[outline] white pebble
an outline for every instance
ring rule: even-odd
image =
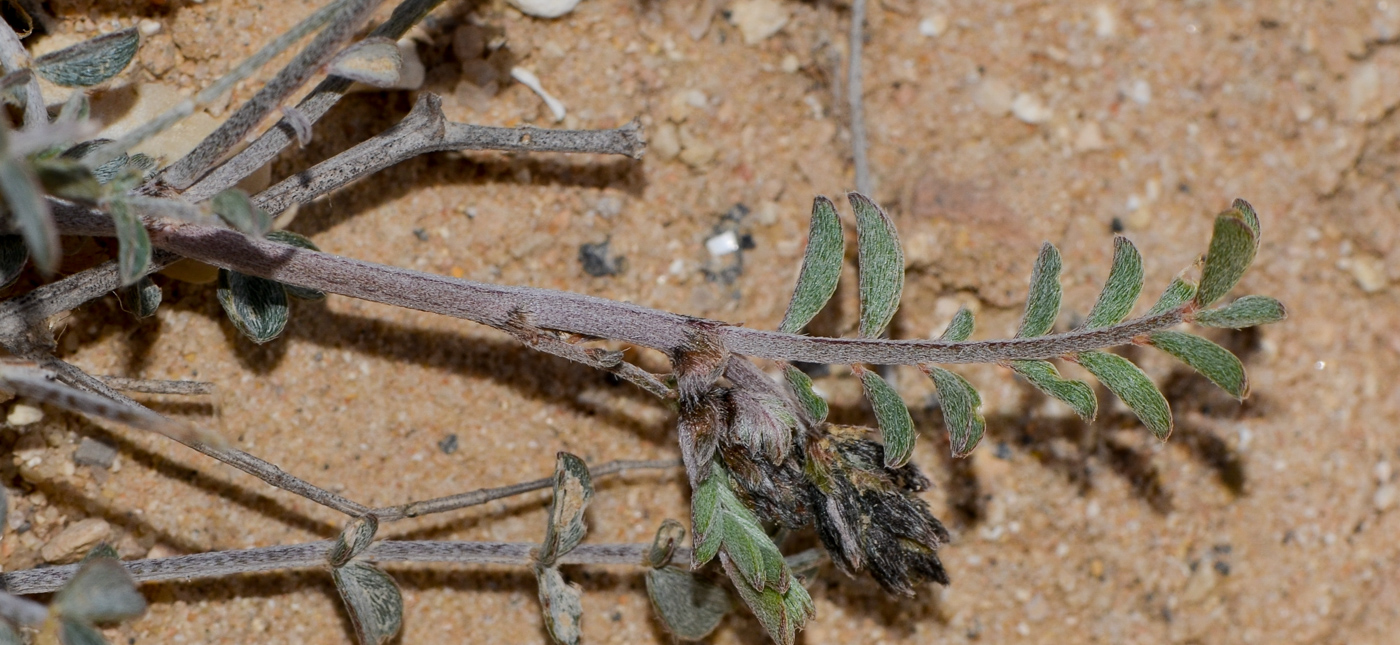
[[[138,24],[138,31],[144,36],[152,36],[160,32],[162,28],[162,26],[160,22],[150,19],[141,19]]]
[[[1393,470],[1391,464],[1386,460],[1381,460],[1376,463],[1373,469],[1373,473],[1377,480],[1382,483],[1388,482],[1393,474]]]
[[[973,98],[976,105],[991,116],[1002,116],[1011,111],[1015,94],[1010,85],[998,79],[992,78],[984,78],[974,91]]]
[[[942,14],[935,14],[920,21],[918,24],[919,33],[926,37],[937,37],[946,32],[948,25],[948,19],[946,15]]]
[[[1011,110],[1016,118],[1028,124],[1039,124],[1050,120],[1053,113],[1034,95],[1026,93],[1017,95],[1012,103]]]
[[[740,0],[731,7],[730,20],[740,31],[746,44],[754,45],[774,35],[786,25],[790,16],[789,11],[784,4],[774,0]]]
[[[1099,5],[1094,10],[1093,21],[1094,19],[1095,34],[1101,38],[1108,38],[1113,36],[1116,32],[1116,25],[1117,21],[1112,9],[1105,5]]]
[[[41,421],[44,417],[44,413],[42,409],[36,406],[21,402],[14,405],[8,415],[6,420],[9,425],[14,426],[21,426],[30,425]]]
[[[1397,500],[1397,493],[1400,492],[1395,484],[1391,484],[1387,483],[1377,488],[1373,498],[1373,503],[1377,511],[1383,512],[1394,506]]]
[[[547,18],[555,18],[570,13],[578,4],[580,0],[509,0],[510,4],[523,13],[534,17]]]
[[[717,257],[721,257],[735,252],[739,250],[739,243],[736,234],[731,230],[709,238],[706,242],[706,247],[712,256]]]

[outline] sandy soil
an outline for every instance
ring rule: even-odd
[[[1205,249],[1213,215],[1239,196],[1251,200],[1263,218],[1265,245],[1237,293],[1269,293],[1290,305],[1290,321],[1254,332],[1212,335],[1245,357],[1254,394],[1241,406],[1159,355],[1134,353],[1172,399],[1178,429],[1160,445],[1115,403],[1088,429],[996,367],[961,369],[983,392],[989,437],[971,459],[952,462],[923,376],[902,370],[897,380],[925,433],[914,457],[937,484],[927,499],[957,534],[943,554],[954,584],[900,600],[828,568],[812,586],[818,613],[803,642],[1384,643],[1400,625],[1397,353],[1400,166],[1400,4],[1381,2],[1134,2],[1076,3],[879,0],[870,7],[865,93],[877,197],[896,215],[911,269],[894,337],[928,337],[963,303],[978,313],[978,339],[1011,336],[1038,243],[1052,240],[1065,254],[1065,328],[1087,311],[1106,272],[1116,229],[1142,249],[1152,296]],[[845,7],[785,0],[774,7],[789,19],[775,35],[747,45],[724,1],[698,40],[705,1],[586,0],[566,19],[531,20],[500,3],[449,2],[432,18],[420,53],[451,119],[497,125],[555,125],[538,98],[518,84],[489,85],[504,63],[526,65],[568,106],[567,127],[613,127],[639,116],[654,144],[646,159],[442,153],[415,159],[304,208],[290,227],[339,255],[473,279],[571,290],[770,329],[780,320],[800,255],[811,197],[850,190],[854,181],[832,63],[845,50]],[[675,456],[673,420],[663,406],[590,370],[527,351],[501,333],[456,320],[341,298],[296,305],[286,336],[260,348],[240,339],[220,311],[212,287],[161,279],[167,302],[152,321],[135,322],[109,297],[59,320],[64,356],[95,373],[216,382],[218,396],[192,399],[145,397],[160,409],[220,428],[242,448],[363,503],[382,505],[546,476],[559,449],[592,461]],[[171,444],[49,410],[43,423],[0,431],[13,510],[0,547],[4,570],[34,566],[63,527],[92,516],[106,521],[125,558],[325,539],[341,518]],[[353,637],[328,575],[306,572],[143,587],[153,605],[145,618],[107,631],[114,643],[344,643]],[[127,80],[198,88],[315,7],[312,2],[53,0],[60,36],[158,21]],[[408,604],[403,643],[545,642],[532,577],[524,570],[395,568]],[[663,518],[688,516],[685,486],[675,474],[630,474],[601,483],[591,514],[591,542],[646,541]],[[635,569],[570,570],[583,587],[587,643],[664,642]],[[459,513],[386,526],[382,537],[536,541],[543,532],[545,499],[535,494]],[[410,92],[354,94],[317,127],[315,141],[276,162],[273,177],[286,176],[387,127],[409,110]],[[500,58],[464,64],[452,47],[454,30],[469,20],[506,39]],[[874,424],[847,369],[820,380],[841,420]],[[121,453],[111,469],[72,465],[71,454],[84,436],[112,443]],[[626,263],[616,275],[590,276],[580,262],[580,245],[603,242]],[[721,625],[715,643],[764,643],[758,623],[740,611]],[[814,331],[851,334],[856,319],[852,284]],[[725,229],[752,239],[752,248],[716,260],[703,243]],[[104,252],[94,244],[68,239],[74,271]],[[639,354],[647,368],[665,369],[658,355]],[[452,434],[461,447],[447,455],[438,444]]]

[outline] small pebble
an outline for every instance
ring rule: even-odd
[[[69,525],[42,547],[41,555],[46,562],[61,564],[76,562],[101,542],[109,539],[111,535],[111,526],[104,520],[97,518],[88,518]]]
[[[459,443],[458,435],[454,434],[450,434],[437,444],[444,454],[452,454],[457,450]]]
[[[95,466],[106,469],[111,467],[117,456],[117,452],[115,448],[107,444],[89,437],[84,437],[73,455],[73,462],[79,465]]]
[[[1373,505],[1378,512],[1384,512],[1393,507],[1400,496],[1400,489],[1395,484],[1387,483],[1378,487],[1373,496]]]
[[[44,413],[42,409],[36,406],[23,402],[18,402],[11,409],[6,420],[9,425],[14,426],[24,426],[33,424],[41,421],[44,417]]]
[[[746,44],[753,45],[763,41],[779,32],[787,23],[790,16],[788,8],[777,0],[740,0],[732,5],[730,13],[730,20],[739,30]]]
[[[717,257],[721,257],[738,251],[740,247],[738,239],[736,235],[733,231],[726,231],[708,239],[705,244],[707,249],[712,256]]]
[[[668,122],[663,122],[656,127],[648,141],[648,152],[666,162],[674,159],[681,153],[681,146],[677,129],[674,125]]]
[[[1349,259],[1349,269],[1357,285],[1366,293],[1376,293],[1386,288],[1390,284],[1382,259],[1367,255],[1358,255]]]
[[[1152,94],[1150,85],[1144,80],[1139,79],[1134,81],[1128,93],[1129,98],[1140,105],[1146,105],[1151,102]]]
[[[1090,121],[1083,124],[1076,135],[1073,145],[1075,150],[1079,152],[1087,152],[1103,150],[1108,147],[1101,128],[1097,122]]]
[[[1011,111],[1017,119],[1029,124],[1040,124],[1050,120],[1053,113],[1038,97],[1027,93],[1022,93],[1015,97],[1011,106]]]
[[[920,21],[918,27],[920,34],[926,37],[937,37],[946,32],[948,25],[948,17],[943,14],[935,14]]]
[[[797,72],[801,67],[799,59],[794,54],[787,54],[781,61],[780,67],[783,72],[791,74]]]
[[[572,12],[580,0],[509,0],[510,4],[523,13],[530,16],[544,18],[556,18]]]
[[[985,78],[977,86],[973,94],[974,103],[986,113],[992,116],[1002,116],[1010,112],[1013,106],[1013,102],[1016,98],[1014,90],[1006,82],[993,78]]]
[[[141,19],[138,24],[138,31],[144,36],[152,36],[160,32],[162,28],[162,26],[160,22],[150,19]]]

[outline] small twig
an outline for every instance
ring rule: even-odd
[[[273,464],[245,452],[229,447],[220,447],[199,441],[187,441],[178,436],[170,437],[199,452],[251,475],[273,486],[353,517],[359,517],[370,512],[370,508],[311,484],[290,474]],[[60,378],[71,385],[105,397],[130,411],[137,411],[164,419],[164,417],[115,390],[104,382],[67,363],[54,359],[52,366]]]
[[[0,62],[7,74],[30,68],[32,60],[13,28],[6,22],[0,20]],[[24,128],[33,128],[49,123],[47,110],[38,81],[37,75],[31,74],[25,83]]]
[[[866,0],[852,0],[849,48],[848,79],[847,86],[852,147],[857,191],[868,196],[873,194],[867,150],[867,140],[863,106],[863,87],[862,72],[865,16],[866,12]]]
[[[150,394],[199,395],[206,395],[215,393],[215,383],[186,380],[167,380],[145,379],[110,376],[96,376],[102,381],[117,390]]]
[[[184,198],[195,203],[205,200],[238,182],[270,161],[295,139],[294,131],[285,117],[229,160],[205,175],[183,192]],[[414,25],[445,0],[404,0],[394,11],[387,21],[371,32],[370,37],[385,37],[397,41]],[[344,77],[330,76],[323,81],[295,107],[309,122],[315,123],[337,103],[349,89],[352,82]]]
[[[407,116],[393,127],[311,168],[298,173],[267,189],[254,198],[258,206],[275,216],[295,204],[305,203],[358,179],[421,154],[451,150],[487,150],[616,154],[639,158],[644,147],[637,121],[612,130],[586,131],[491,127],[447,122],[438,95],[424,93]]]
[[[122,562],[137,582],[196,579],[275,570],[327,567],[326,554],[335,542],[327,540],[300,544],[226,551]],[[405,562],[423,562],[533,566],[538,545],[534,543],[470,542],[454,541],[379,541],[370,546],[362,558],[378,563]],[[559,564],[624,565],[645,566],[644,558],[651,548],[651,544],[582,544],[558,559]],[[75,564],[3,573],[5,587],[15,594],[47,593],[58,590],[75,574],[80,566]],[[683,561],[689,559],[689,549],[678,548],[675,558]]]
[[[196,148],[162,172],[160,181],[179,190],[187,188],[206,171],[244,138],[252,128],[316,73],[353,34],[383,0],[343,0],[344,4],[337,14],[319,34],[285,67],[247,102],[238,108],[215,132],[204,138]]]
[[[377,508],[372,511],[380,523],[384,523],[483,504],[495,500],[531,491],[549,488],[554,484],[554,476],[502,487],[482,489],[465,493],[391,507]],[[589,469],[591,475],[596,478],[628,470],[651,469],[667,469],[679,467],[680,461],[672,459],[643,461],[619,460],[611,461]]]

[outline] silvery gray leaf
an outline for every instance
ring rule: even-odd
[[[98,630],[89,624],[63,615],[58,620],[59,642],[63,645],[107,645],[107,641]]]
[[[546,566],[552,566],[557,558],[569,552],[579,544],[585,535],[587,528],[584,522],[584,513],[593,494],[591,475],[585,462],[572,454],[560,451],[557,455],[553,494],[545,540],[540,550],[539,561]]]
[[[69,201],[91,205],[95,205],[102,196],[102,188],[94,173],[77,161],[61,156],[57,158],[32,161],[32,167],[44,190],[51,195]]]
[[[237,188],[229,188],[215,195],[210,201],[211,209],[233,228],[248,235],[259,236],[265,235],[271,227],[271,219],[267,213],[256,207],[247,192]]]
[[[284,331],[289,315],[287,295],[283,285],[277,282],[226,270],[219,269],[219,285],[216,296],[227,316],[237,329],[253,342],[260,344],[273,340]]]
[[[825,421],[829,411],[828,403],[814,391],[811,378],[795,366],[787,365],[784,368],[784,376],[789,389],[807,416],[807,420],[812,423],[821,423]]]
[[[985,421],[979,410],[981,403],[980,396],[974,387],[962,376],[945,369],[931,365],[921,367],[932,379],[935,384],[948,433],[953,457],[967,456],[979,444],[985,433]]]
[[[1062,378],[1053,364],[1047,361],[1027,360],[1019,360],[1010,362],[1011,368],[1042,392],[1070,406],[1079,417],[1087,422],[1093,421],[1097,412],[1097,400],[1093,390],[1088,384],[1081,381]]]
[[[1282,303],[1272,297],[1257,295],[1246,295],[1221,308],[1200,311],[1195,314],[1193,320],[1196,324],[1209,327],[1239,329],[1282,321],[1287,318],[1287,310]]]
[[[1184,332],[1165,330],[1149,334],[1149,344],[1173,356],[1207,378],[1237,399],[1248,397],[1249,387],[1246,372],[1239,358],[1224,348],[1205,338]]]
[[[144,276],[150,264],[152,253],[151,241],[144,224],[137,212],[125,199],[113,199],[108,202],[108,212],[112,216],[119,245],[118,257],[120,278],[123,285],[131,285]]]
[[[135,27],[131,27],[85,41],[35,59],[34,70],[42,77],[57,85],[68,87],[85,87],[99,84],[113,77],[122,71],[134,57],[140,42],[139,30]]]
[[[733,603],[727,592],[723,588],[701,580],[689,572],[667,567],[647,571],[646,582],[648,595],[657,614],[666,630],[678,639],[685,641],[698,641],[708,636],[733,607]]]
[[[1237,209],[1222,213],[1216,219],[1212,239],[1205,258],[1205,264],[1195,301],[1199,307],[1207,307],[1222,298],[1235,286],[1251,264],[1257,252],[1259,243],[1258,221],[1251,207],[1247,213]]]
[[[858,373],[862,383],[866,397],[870,401],[883,437],[884,449],[884,463],[887,468],[898,468],[903,466],[911,456],[916,438],[916,433],[910,412],[900,396],[877,372],[861,369]]]
[[[149,276],[142,276],[135,284],[120,288],[116,291],[121,308],[139,319],[145,319],[155,314],[162,301],[163,295],[160,287],[153,282]]]
[[[392,87],[398,83],[401,75],[403,64],[402,56],[395,41],[386,37],[369,37],[348,47],[329,64],[329,73],[376,87],[385,88]]]
[[[965,307],[960,307],[939,339],[948,342],[959,342],[966,341],[971,335],[974,330],[975,321],[973,313]]]
[[[381,645],[391,640],[401,629],[404,610],[402,594],[394,580],[386,573],[367,563],[354,561],[332,570],[332,575],[336,586],[344,602],[361,645]]]
[[[371,514],[353,519],[339,535],[327,555],[328,561],[332,567],[341,567],[365,551],[372,543],[378,527],[378,520],[375,515]]]
[[[580,624],[582,612],[581,603],[581,590],[578,586],[566,582],[557,568],[552,566],[536,566],[538,593],[547,630],[555,642],[565,645],[577,645],[581,636]]]
[[[1150,316],[1160,314],[1180,307],[1193,299],[1196,293],[1196,285],[1180,276],[1172,281],[1146,315]]]
[[[289,106],[285,106],[280,108],[285,120],[290,126],[300,146],[304,147],[312,141],[313,135],[313,123],[305,114],[295,107]]]
[[[54,596],[52,608],[63,616],[89,622],[105,622],[121,620],[138,616],[146,610],[146,601],[136,590],[134,581],[123,565],[115,559],[98,557],[84,561],[72,579]]]

